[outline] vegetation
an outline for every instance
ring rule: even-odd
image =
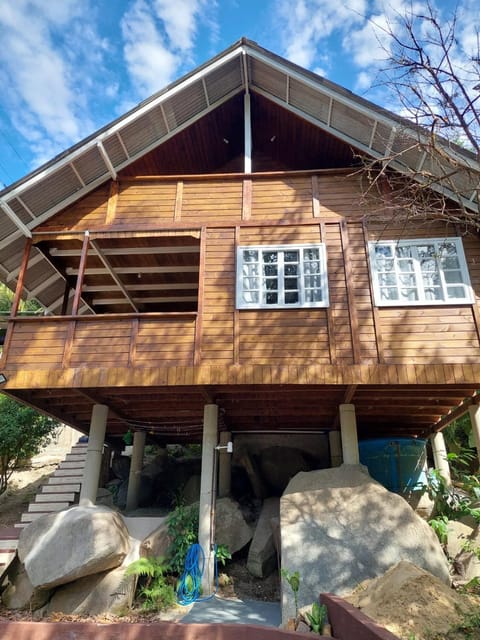
[[[388,87],[392,100],[398,104],[398,112],[409,119],[403,125],[399,122],[394,138],[385,141],[385,156],[380,161],[363,158],[363,164],[366,168],[365,199],[370,209],[369,217],[386,220],[394,213],[397,223],[402,217],[405,224],[412,219],[428,220],[431,216],[476,232],[480,229],[478,202],[471,194],[478,194],[479,172],[477,164],[465,161],[464,152],[470,152],[472,160],[480,161],[480,40],[474,24],[469,39],[459,24],[459,8],[451,9],[448,14],[437,9],[432,0],[425,3],[408,3],[384,26],[377,25],[379,37],[384,49],[386,62],[378,77],[378,84]],[[449,194],[460,196],[456,207],[449,205]],[[403,166],[403,174],[389,170],[391,165]],[[414,179],[405,180],[404,176]]]
[[[125,574],[127,576],[138,576],[140,579],[137,591],[142,601],[142,608],[146,610],[163,610],[171,606],[175,603],[175,592],[173,587],[168,581],[168,575],[169,566],[163,557],[142,557],[128,565]]]
[[[298,593],[300,585],[300,576],[298,571],[291,573],[285,569],[281,569],[281,575],[287,582],[292,590],[294,598],[295,608],[295,617],[298,617]]]
[[[319,634],[322,634],[322,631],[327,621],[327,609],[326,605],[321,605],[317,602],[314,602],[312,606],[312,613],[306,613],[307,619],[312,631]]]
[[[183,571],[187,552],[191,545],[197,542],[199,521],[198,507],[179,505],[169,515],[167,519],[168,532],[171,542],[167,552],[170,569],[174,574],[180,575]]]
[[[39,413],[27,406],[22,405],[4,394],[0,394],[0,495],[6,490],[12,473],[21,466],[24,462],[40,452],[54,437],[59,423],[55,420]]]

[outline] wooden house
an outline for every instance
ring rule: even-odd
[[[17,291],[0,364],[4,392],[90,435],[91,486],[85,488],[85,498],[95,497],[96,461],[104,440],[118,448],[126,431],[161,442],[204,442],[204,467],[209,465],[207,450],[242,434],[307,434],[324,439],[334,463],[358,461],[358,438],[409,436],[427,438],[438,433],[454,417],[469,410],[475,418],[480,377],[480,241],[439,220],[420,225],[369,224],[358,157],[385,158],[398,142],[402,123],[396,116],[244,39],[123,116],[0,193],[0,278]],[[477,211],[477,191],[459,176],[457,188],[441,187],[452,206]],[[16,315],[20,296],[36,297],[45,308],[44,316],[26,317]],[[391,159],[390,170],[404,174],[424,160],[413,152]],[[460,153],[460,165],[474,162]]]

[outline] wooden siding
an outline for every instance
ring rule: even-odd
[[[70,319],[46,319],[38,325],[17,320],[9,327],[7,365],[16,370],[25,369],[94,366],[151,367],[256,365],[335,366],[340,368],[355,365],[470,364],[480,361],[480,241],[468,235],[463,240],[470,275],[477,302],[473,305],[379,308],[373,305],[367,254],[367,240],[396,238],[445,237],[456,235],[455,229],[436,222],[406,229],[401,225],[363,225],[360,192],[357,176],[342,172],[309,172],[300,174],[203,177],[127,178],[101,188],[38,228],[40,233],[97,231],[127,236],[136,232],[158,236],[179,233],[202,235],[198,291],[198,316],[173,318],[159,313],[152,316],[100,317],[96,320]],[[235,310],[236,245],[315,243],[321,241],[326,244],[330,305],[327,309]],[[80,243],[61,235],[67,247],[78,247]]]

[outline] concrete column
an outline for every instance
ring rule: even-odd
[[[472,428],[474,439],[475,446],[477,450],[477,455],[480,461],[480,405],[476,404],[469,407],[469,412]]]
[[[357,431],[355,411],[355,406],[352,404],[340,404],[339,409],[340,425],[342,446],[343,460],[343,464],[359,464],[359,452]]]
[[[203,595],[210,595],[212,591],[214,576],[213,530],[212,521],[214,514],[215,498],[213,490],[214,483],[215,461],[218,432],[218,405],[210,404],[204,407],[201,478],[200,491],[199,516],[199,525],[198,540],[205,554],[205,568],[202,583]]]
[[[89,506],[95,505],[100,474],[107,421],[108,411],[108,406],[100,404],[95,404],[92,410],[86,458],[79,502],[80,505]]]
[[[342,463],[342,443],[341,438],[340,431],[337,430],[328,431],[329,441],[330,457],[331,467],[339,467]]]
[[[135,510],[138,506],[141,475],[143,464],[144,452],[146,437],[146,433],[143,431],[136,431],[133,436],[133,447],[132,452],[128,486],[126,502],[126,510]]]
[[[230,495],[231,487],[231,462],[232,454],[228,453],[226,449],[219,449],[219,465],[218,488],[218,497],[226,497]],[[230,442],[232,437],[230,432],[220,432],[219,446],[226,447],[228,442]]]
[[[448,464],[447,453],[444,437],[442,432],[432,433],[431,440],[432,449],[435,467],[438,470],[448,486],[452,485],[449,463]]]

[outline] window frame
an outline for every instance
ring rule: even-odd
[[[329,297],[326,248],[324,243],[310,243],[306,244],[243,245],[237,246],[236,261],[236,308],[241,310],[266,309],[279,309],[283,310],[305,308],[325,308],[329,306]],[[249,264],[244,259],[243,251],[259,251],[258,265],[262,266],[261,252],[269,251],[283,253],[290,251],[299,251],[299,273],[294,277],[298,278],[298,287],[299,301],[291,304],[280,302],[273,304],[261,303],[262,293],[267,291],[262,282],[266,277],[259,272],[258,276],[260,282],[258,289],[260,301],[256,302],[245,302],[243,298],[244,293],[243,280],[246,276],[243,272],[244,264]],[[320,290],[322,295],[322,301],[305,301],[305,277],[309,275],[320,275],[320,287],[315,287],[314,290]],[[319,253],[320,270],[318,274],[305,274],[304,269],[305,261],[303,255],[303,249],[317,249]],[[285,275],[280,267],[277,277],[279,282]],[[285,294],[285,288],[279,285],[277,291]]]
[[[389,240],[369,241],[368,246],[369,262],[374,298],[374,304],[378,307],[430,306],[448,306],[473,304],[474,298],[467,263],[461,238],[454,237],[433,238],[419,238],[396,240]],[[437,252],[440,245],[451,242],[456,248],[456,255],[459,265],[457,270],[461,272],[462,282],[456,283],[447,283],[445,279],[445,271],[439,263],[439,257],[435,255],[440,281],[440,288],[444,297],[440,299],[426,299],[425,294],[422,278],[422,272],[418,256],[412,257],[413,265],[413,272],[403,272],[398,269],[398,258],[395,254],[396,247],[413,247],[421,245],[434,244]],[[379,284],[379,272],[376,267],[376,249],[379,245],[392,247],[392,258],[394,262],[394,267],[392,271],[395,275],[413,273],[415,277],[415,288],[418,296],[418,300],[398,299],[387,300],[381,298],[381,288],[389,286]],[[446,298],[447,286],[456,286],[464,286],[465,296],[461,298]],[[397,283],[392,287],[402,288],[397,277]]]

